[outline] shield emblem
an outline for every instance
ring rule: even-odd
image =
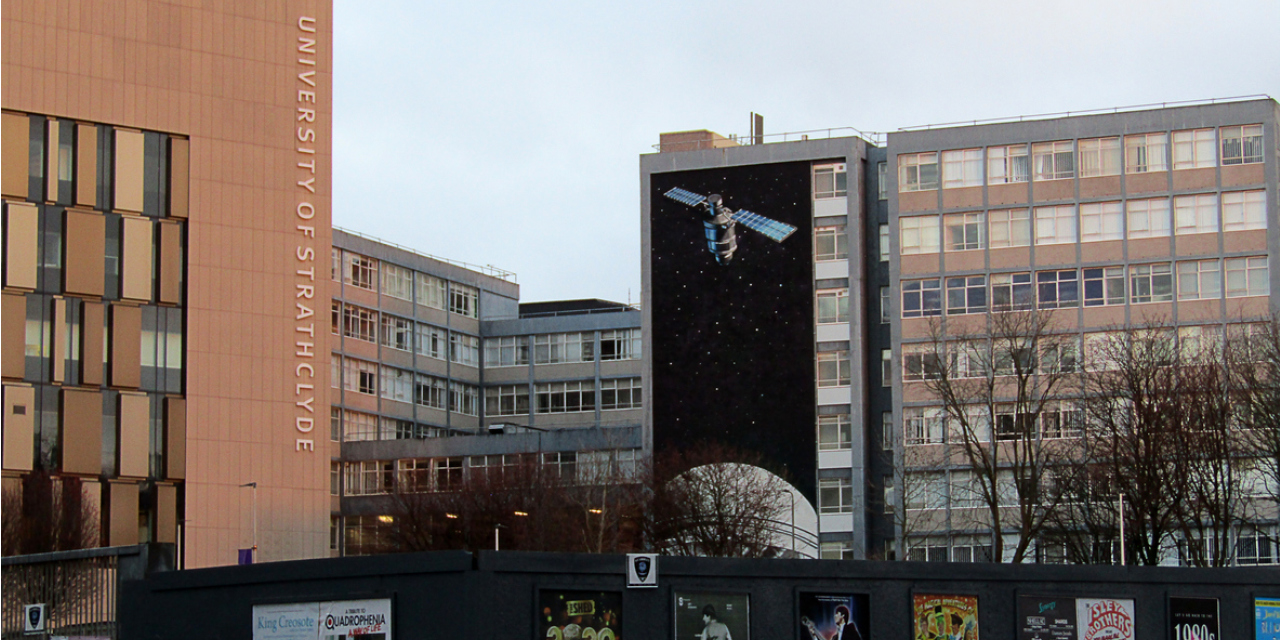
[[[44,610],[42,606],[32,606],[27,609],[28,619],[28,629],[43,629],[42,620]]]
[[[649,557],[638,557],[633,559],[636,574],[641,582],[647,582],[651,566],[651,562]]]

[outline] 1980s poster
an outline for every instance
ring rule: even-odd
[[[539,596],[539,639],[548,638],[555,640],[622,640],[622,596],[620,592],[541,590]]]
[[[749,596],[745,594],[698,592],[675,592],[675,640],[749,640],[750,635],[749,620]]]
[[[914,640],[979,640],[978,617],[978,601],[977,596],[953,595],[915,594],[913,598]]]
[[[862,640],[870,637],[868,625],[868,596],[855,594],[800,593],[799,598],[799,628],[797,637],[801,640]]]
[[[1130,599],[1094,599],[1082,598],[1077,600],[1077,618],[1080,629],[1079,640],[1134,640],[1134,601]]]
[[[1217,598],[1178,597],[1170,596],[1168,603],[1170,640],[1207,640],[1220,638],[1219,619],[1219,603]]]

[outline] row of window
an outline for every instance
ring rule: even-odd
[[[911,407],[904,409],[903,423],[904,445],[919,445],[951,443],[982,442],[1000,441],[1022,440],[1028,435],[1042,439],[1076,438],[1083,435],[1083,412],[1076,407],[1068,404],[1046,406],[1038,414],[1019,412],[1015,404],[997,404],[992,415],[988,415],[985,408],[975,407],[974,412],[965,416],[967,427],[958,420],[949,418],[942,407],[931,408]]]
[[[447,357],[449,361],[469,366],[479,366],[480,341],[478,337],[450,331],[446,329],[356,306],[333,301],[331,309],[331,332],[338,336],[340,327],[342,336],[380,344],[385,347],[406,351],[414,351],[420,355],[442,360]]]
[[[597,403],[597,390],[592,381],[569,381],[567,382],[537,383],[533,385],[533,413],[544,414],[594,411]],[[530,411],[530,386],[526,384],[489,386],[485,388],[486,416],[509,416],[528,415]],[[640,378],[601,379],[598,391],[599,409],[606,410],[636,409],[641,407],[642,401]]]
[[[444,428],[418,423],[411,420],[379,416],[335,407],[331,407],[331,439],[336,442],[388,440],[405,439],[421,439],[447,436],[449,432]]]
[[[1057,141],[989,147],[981,148],[897,155],[900,192],[908,192],[980,186],[984,184],[984,164],[986,170],[985,183],[989,185],[1094,177],[1163,171],[1215,167],[1220,163],[1224,166],[1261,163],[1264,158],[1262,124],[1222,127],[1216,136],[1214,128],[1143,134],[1099,138]]]
[[[331,380],[335,388],[340,387],[348,391],[438,409],[474,416],[478,415],[479,387],[474,385],[352,358],[334,355],[332,359]]]
[[[413,301],[420,305],[449,311],[470,318],[478,318],[478,288],[452,282],[428,274],[339,249],[332,248],[331,276],[333,280],[375,292],[381,283],[381,294],[409,301]]]
[[[530,471],[530,465],[540,465],[542,471],[549,471],[560,481],[574,483],[595,483],[635,477],[640,459],[640,451],[632,449],[574,452],[556,452],[536,454],[509,454],[348,462],[342,465],[344,495],[353,496],[387,494],[399,490],[414,492],[432,492],[456,490],[462,486],[466,479],[499,481],[510,475],[517,478]],[[331,493],[338,495],[338,462],[331,467]]]
[[[1171,233],[1181,235],[1267,229],[1265,190],[1222,192],[1220,207],[1218,195],[1211,193],[1159,198],[1029,208],[904,217],[900,218],[900,255],[966,251],[1012,247],[1145,238],[1168,237]],[[887,227],[881,227],[881,257],[888,256]]]
[[[902,281],[902,318],[909,318],[947,315],[957,315],[998,311],[1102,306],[1172,301],[1175,296],[1175,266],[1177,279],[1176,295],[1179,300],[1212,299],[1268,295],[1270,291],[1268,256],[1234,257],[1121,266],[1091,267],[1029,272],[962,276]]]
[[[600,361],[638,359],[641,355],[641,331],[637,329],[601,330],[598,343],[594,332],[580,332],[532,335],[534,364],[594,362],[598,353]],[[519,366],[530,364],[530,336],[508,336],[485,339],[485,366],[490,367]]]

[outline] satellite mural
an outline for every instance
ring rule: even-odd
[[[652,401],[655,449],[687,447],[701,441],[717,441],[761,454],[776,469],[783,470],[800,491],[814,501],[816,464],[811,165],[807,161],[650,174],[649,246],[653,349]]]

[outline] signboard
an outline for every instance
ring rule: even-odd
[[[358,637],[364,640],[386,640],[391,637],[391,599],[371,599],[366,600],[295,603],[275,605],[254,605],[253,610],[253,640],[342,640]]]
[[[1023,595],[1019,595],[1017,603],[1018,640],[1077,640],[1077,633],[1076,603],[1075,598],[1063,598]]]
[[[45,631],[46,621],[46,604],[42,603],[38,604],[24,605],[24,633],[37,633]]]
[[[559,640],[622,640],[622,592],[540,590],[539,595],[539,630],[537,638]]]
[[[1220,640],[1219,622],[1219,601],[1215,598],[1169,597],[1169,640]]]
[[[1275,597],[1258,597],[1254,598],[1255,616],[1255,640],[1280,640],[1280,596]]]
[[[870,637],[868,621],[869,617],[868,596],[855,594],[801,593],[798,601],[800,617],[797,637],[801,640],[862,640]]]
[[[749,598],[748,594],[696,592],[676,592],[674,612],[675,640],[749,640],[750,635],[749,616]]]
[[[627,587],[632,588],[657,588],[657,556],[653,554],[627,554],[627,574],[628,578]]]
[[[953,595],[913,594],[913,640],[979,640],[978,615],[978,601],[977,596]]]
[[[1076,601],[1077,620],[1080,628],[1079,640],[1134,640],[1134,601],[1130,599],[1093,599],[1081,598]]]

